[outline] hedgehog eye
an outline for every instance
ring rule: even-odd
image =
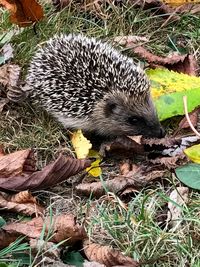
[[[128,123],[132,125],[134,125],[140,121],[140,118],[135,116],[132,116],[128,118]]]

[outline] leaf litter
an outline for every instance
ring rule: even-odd
[[[2,191],[14,191],[20,192],[13,195],[3,192],[0,195],[0,204],[2,208],[27,215],[36,217],[27,222],[24,221],[20,222],[9,223],[0,230],[0,246],[3,247],[7,246],[19,236],[24,235],[36,253],[40,247],[53,246],[60,242],[72,246],[81,240],[83,243],[82,248],[90,262],[90,266],[96,266],[100,264],[104,266],[140,266],[137,261],[108,246],[104,246],[98,243],[90,242],[86,233],[84,224],[77,224],[75,216],[69,213],[60,215],[55,215],[44,218],[43,214],[45,208],[39,205],[35,197],[32,196],[30,192],[21,190],[29,190],[34,191],[49,188],[53,190],[54,186],[72,176],[81,172],[91,165],[91,161],[87,158],[90,146],[86,148],[86,153],[82,146],[79,149],[81,160],[61,155],[55,160],[47,165],[41,170],[37,170],[37,161],[32,149],[19,151],[6,155],[1,154],[0,161],[0,187]],[[125,161],[119,167],[119,174],[110,174],[108,178],[104,179],[103,172],[99,174],[101,181],[86,183],[83,182],[75,186],[75,193],[80,193],[89,196],[93,195],[97,198],[112,195],[118,197],[118,205],[127,210],[127,206],[119,199],[134,192],[137,193],[147,186],[154,184],[156,180],[164,180],[166,175],[188,162],[188,159],[182,150],[191,145],[199,142],[198,138],[192,137],[177,136],[164,138],[160,140],[130,137],[120,138],[109,143],[104,143],[100,150],[100,154],[117,160],[117,156],[122,159],[129,157],[129,162]],[[113,40],[121,45],[131,48],[136,55],[141,59],[145,59],[151,67],[156,67],[161,66],[191,75],[196,75],[197,66],[195,58],[191,55],[170,54],[166,57],[162,57],[151,53],[141,44],[148,42],[148,38],[137,36],[119,36]],[[170,219],[168,216],[168,222],[172,227],[176,227],[174,222],[181,219],[181,210],[180,206],[188,202],[188,188],[183,190],[177,186],[175,191],[170,196],[171,200],[168,204],[170,211]],[[13,72],[9,70],[13,65],[4,65],[0,71],[1,95],[10,88],[18,86],[20,72],[19,65]],[[159,1],[152,1],[148,0],[144,5],[157,5],[159,12],[169,13],[166,21],[180,19],[177,10],[164,4]],[[103,17],[107,16],[101,4],[110,1],[98,1],[94,4],[92,0],[85,8],[93,13]],[[60,251],[59,249],[48,255],[50,260],[59,265]],[[67,7],[70,1],[54,1],[58,8],[62,9],[65,3]],[[48,238],[48,242],[38,244],[44,228],[44,236]],[[178,197],[186,192],[186,197],[182,203]],[[27,22],[19,20],[15,22],[21,25]],[[32,19],[28,24],[34,23]],[[140,157],[139,162],[136,157]],[[12,13],[16,18],[16,14]]]

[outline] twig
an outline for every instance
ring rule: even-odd
[[[199,137],[200,137],[200,133],[195,129],[191,121],[188,113],[187,102],[187,96],[183,96],[183,100],[184,108],[185,115],[188,123],[193,132]]]

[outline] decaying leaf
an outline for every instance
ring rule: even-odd
[[[30,216],[34,215],[38,216],[39,215],[41,216],[44,212],[44,208],[38,204],[35,198],[27,191],[23,192],[21,192],[15,195],[11,196],[7,194],[0,193],[0,206],[1,210],[8,210],[10,211],[19,213]]]
[[[9,244],[15,241],[20,235],[17,233],[9,233],[1,228],[0,229],[0,249],[2,249],[9,246]]]
[[[129,36],[116,36],[113,40],[113,42],[118,44],[121,45],[128,47],[133,47],[133,45],[137,45],[141,43],[147,42],[150,40],[146,37],[138,36],[127,35]]]
[[[42,6],[35,0],[0,0],[0,5],[1,5],[7,9],[10,13],[10,21],[22,27],[25,27],[30,25],[35,22],[37,22],[42,19],[44,15],[43,12]]]
[[[5,191],[3,190],[17,191],[17,192],[25,190],[36,190],[50,187],[61,182],[65,180],[69,177],[78,173],[91,165],[91,160],[84,160],[76,159],[68,157],[61,155],[53,162],[44,167],[41,171],[34,171],[35,161],[32,156],[33,152],[31,149],[19,151],[0,157],[0,190]]]
[[[168,210],[169,208],[168,214],[167,221],[170,222],[170,225],[177,228],[181,224],[182,206],[184,206],[188,201],[188,195],[189,191],[188,187],[177,187],[176,189],[171,192],[170,197],[171,201],[168,202]]]
[[[32,219],[31,221],[25,222],[11,223],[2,227],[7,233],[14,234],[24,235],[30,238],[36,239],[40,238],[42,232],[44,226],[45,228],[45,236],[51,233],[50,238],[47,240],[50,242],[58,243],[66,239],[66,245],[73,245],[76,241],[86,239],[86,233],[83,227],[77,224],[74,216],[69,214],[67,215],[63,214],[61,215],[55,216],[44,219],[40,217]]]
[[[122,253],[116,250],[115,250],[108,246],[102,246],[96,243],[90,243],[89,240],[86,239],[83,243],[84,248],[84,252],[89,260],[92,261],[96,261],[102,264],[105,264],[106,266],[107,267],[119,265],[126,266],[126,265],[134,267],[139,267],[139,263],[131,258],[122,254]]]
[[[22,150],[14,152],[10,154],[6,155],[0,157],[0,179],[3,178],[13,177],[18,175],[22,173],[24,169],[24,166],[29,165],[30,165],[30,161],[32,164],[33,170],[36,169],[36,165],[35,167],[36,162],[33,151],[30,149],[26,149],[28,150]]]
[[[152,163],[156,165],[156,164],[158,165],[162,165],[168,168],[169,169],[174,169],[179,166],[183,164],[188,162],[187,158],[186,157],[183,153],[180,153],[180,154],[176,156],[168,157],[157,158],[153,160],[148,160]]]
[[[198,115],[200,112],[200,108],[195,109],[193,112],[192,112],[189,114],[190,120],[194,127],[196,127],[198,119]],[[179,125],[179,129],[177,130],[189,128],[190,127],[186,118],[185,117],[180,121]]]
[[[185,54],[186,55],[177,54],[177,52],[172,53],[165,57],[158,56],[150,52],[145,48],[141,46],[140,46],[133,48],[133,51],[136,55],[145,60],[149,63],[150,67],[152,67],[156,66],[157,68],[163,66],[168,69],[171,70],[178,72],[196,76],[197,74],[198,65],[196,60],[193,55],[189,55]]]
[[[120,194],[127,188],[133,187],[136,189],[141,188],[145,186],[151,182],[152,180],[163,177],[166,171],[165,170],[159,171],[161,170],[156,170],[154,171],[150,171],[145,173],[139,172],[135,175],[131,172],[127,174],[126,175],[126,176],[119,175],[119,176],[113,179],[102,182],[84,183],[77,185],[76,188],[77,192],[78,192],[90,197],[91,193],[96,197],[99,197],[103,195],[107,192],[112,192],[116,194]]]
[[[110,142],[102,143],[102,144],[100,148],[100,154],[104,156],[107,154],[111,156],[112,154],[116,154],[126,156],[134,154],[143,154],[144,152],[144,146],[133,139],[125,136],[123,137],[119,137],[114,140]]]

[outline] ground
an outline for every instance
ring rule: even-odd
[[[119,249],[126,254],[138,260],[146,266],[170,267],[174,266],[181,267],[189,266],[196,267],[200,266],[199,256],[200,244],[199,193],[195,191],[190,191],[188,206],[183,208],[184,216],[184,223],[175,231],[169,231],[163,221],[159,219],[166,209],[169,193],[180,183],[173,175],[169,175],[167,185],[160,181],[153,186],[145,188],[133,197],[126,210],[121,207],[117,201],[109,203],[105,198],[98,200],[80,198],[72,193],[70,188],[62,186],[46,192],[38,192],[38,198],[49,203],[53,203],[54,211],[58,213],[67,210],[74,210],[81,222],[88,205],[96,205],[90,217],[87,228],[88,233],[95,241],[97,237],[100,243],[110,245]],[[169,52],[179,50],[194,53],[200,62],[200,20],[199,15],[182,15],[181,20],[177,22],[162,26],[165,20],[163,16],[154,14],[153,12],[130,8],[130,6],[112,7],[108,8],[109,18],[104,19],[73,7],[67,8],[56,14],[50,4],[44,5],[46,17],[36,25],[35,30],[31,27],[25,28],[11,39],[11,43],[14,49],[14,57],[13,62],[21,66],[24,76],[29,62],[37,46],[55,34],[75,32],[82,32],[88,35],[106,39],[121,35],[131,35],[146,36],[150,40],[147,45],[149,50],[159,55],[165,55]],[[39,158],[39,167],[43,166],[56,157],[57,153],[62,150],[68,154],[74,154],[66,131],[43,111],[40,112],[32,107],[30,103],[24,103],[20,105],[10,103],[0,117],[0,142],[8,152],[32,147],[37,150]],[[11,31],[18,28],[9,22],[7,12],[1,9],[1,31]],[[130,50],[120,48],[123,52],[134,57]],[[109,171],[103,169],[103,178],[107,179]]]

